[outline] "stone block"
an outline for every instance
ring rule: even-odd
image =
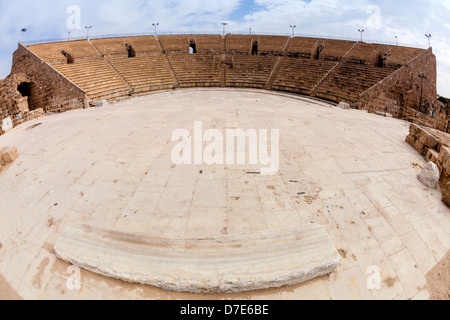
[[[313,223],[281,230],[266,231],[215,238],[196,239],[155,239],[143,234],[126,234],[90,226],[74,226],[67,228],[57,241],[54,247],[55,253],[58,258],[101,275],[131,282],[154,286],[167,290],[198,293],[232,293],[274,288],[301,283],[319,277],[324,276],[336,270],[342,259],[323,226]]]
[[[438,158],[438,162],[442,167],[445,172],[450,173],[450,148],[446,147],[442,147]]]
[[[427,163],[427,164],[418,175],[418,180],[424,185],[429,188],[436,189],[438,185],[440,179],[440,175],[438,167],[434,163],[430,162]]]
[[[340,102],[337,107],[341,108],[342,109],[346,110],[350,109],[350,105],[349,104],[344,102]]]
[[[8,163],[12,163],[17,159],[19,155],[16,147],[5,147],[0,150],[0,158],[1,158],[3,163],[8,164]]]
[[[450,177],[443,177],[443,178],[440,183],[441,188],[442,192],[442,200],[446,205],[450,207]]]
[[[423,130],[422,129],[422,133],[420,137],[420,141],[427,147],[433,149],[435,149],[437,146],[438,141],[437,140],[434,136],[427,132]]]
[[[416,124],[412,123],[410,126],[410,134],[415,137],[416,137],[420,129],[420,127]]]
[[[425,147],[421,141],[419,140],[418,139],[415,143],[414,148],[421,154],[423,154],[424,153],[424,149]]]
[[[432,162],[437,165],[439,166],[438,157],[439,159],[439,154],[436,150],[432,149],[429,149],[427,155],[426,154],[426,159],[428,162]]]
[[[408,135],[406,138],[406,142],[412,146],[413,147],[415,147],[416,139],[412,134]]]

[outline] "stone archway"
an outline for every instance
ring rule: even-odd
[[[40,92],[39,88],[35,83],[27,81],[23,82],[22,82],[17,86],[17,90],[22,96],[23,97],[27,97],[28,99],[28,110],[31,111],[35,110],[39,108],[42,108],[39,97],[40,95],[39,91]]]

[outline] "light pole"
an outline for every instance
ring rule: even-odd
[[[430,34],[426,34],[424,35],[428,38],[429,48],[431,47],[431,39],[432,35]]]
[[[22,35],[21,38],[21,42],[22,44],[24,39],[24,35],[28,30],[26,28],[22,28],[21,31]]]
[[[295,36],[295,28],[298,26],[294,25],[290,25],[290,28],[292,28],[292,38],[296,37]]]
[[[154,26],[155,30],[155,36],[157,36],[157,27],[161,24],[157,23],[153,23],[152,25]]]
[[[249,34],[252,35],[252,28],[249,28]]]
[[[222,23],[223,29],[223,36],[225,36],[226,32],[226,25],[227,27],[228,23]]]
[[[423,73],[419,74],[418,76],[421,80],[421,92],[420,97],[419,110],[420,112],[422,108],[423,94],[423,82],[426,78],[427,79],[426,75]]]
[[[395,36],[396,42],[397,47],[398,45],[398,36]]]
[[[85,26],[85,28],[87,31],[87,40],[89,40],[89,30],[93,27],[91,26]]]
[[[69,30],[68,35],[68,41],[70,41],[70,37],[71,33]]]
[[[359,33],[360,31],[361,37],[361,44],[363,41],[363,33],[366,31],[363,29],[358,29]]]

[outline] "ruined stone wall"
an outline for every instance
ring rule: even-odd
[[[433,162],[438,167],[440,175],[440,185],[443,196],[442,200],[446,205],[450,207],[450,135],[439,131],[414,124],[410,124],[410,133],[405,140],[415,149],[429,161]]]
[[[402,67],[387,78],[381,81],[376,85],[360,95],[357,104],[358,109],[367,110],[374,113],[379,112],[386,112],[391,114],[397,118],[404,118],[408,115],[411,116],[409,109],[420,111],[423,114],[429,114],[430,111],[439,109],[437,102],[437,90],[436,86],[437,80],[437,70],[436,57],[430,48],[415,58],[406,65]],[[423,73],[428,78],[423,81],[422,108],[420,106],[421,89],[422,81],[418,75]],[[436,127],[443,126],[443,123],[436,123]]]
[[[20,74],[25,74],[29,77],[29,81],[37,86],[38,98],[38,107],[41,107],[46,112],[50,112],[67,111],[67,105],[72,109],[85,107],[86,93],[68,79],[59,73],[46,63],[35,55],[25,47],[19,44],[19,48],[14,52],[13,59],[13,63],[11,75]]]
[[[16,74],[5,78],[7,79],[0,80],[0,135],[5,133],[2,123],[2,119],[10,118],[13,126],[14,127],[24,122],[44,116],[44,112],[42,108],[37,108],[31,111],[29,109],[29,98],[25,96],[25,98],[17,89],[19,84],[31,81],[30,77],[25,74]],[[36,97],[36,100],[32,103],[38,103],[39,97]]]

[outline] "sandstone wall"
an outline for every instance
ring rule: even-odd
[[[87,97],[85,92],[68,79],[59,73],[46,63],[35,55],[25,47],[19,44],[19,48],[14,52],[13,59],[13,63],[11,75],[21,74],[25,74],[29,77],[29,81],[37,86],[38,90],[38,94],[39,106],[46,112],[57,112],[66,111],[70,109],[81,108],[85,107]]]
[[[360,95],[357,104],[358,109],[367,110],[374,113],[379,112],[387,112],[397,118],[404,118],[408,115],[411,116],[411,112],[406,110],[411,109],[427,113],[434,111],[439,108],[437,102],[437,90],[436,86],[437,80],[437,70],[436,57],[430,48],[399,69],[390,76]],[[423,73],[427,78],[423,83],[422,108],[419,109],[421,92],[421,79],[417,76]],[[437,126],[442,124],[435,124]]]
[[[450,208],[450,135],[437,130],[420,126],[415,124],[411,124],[410,129],[410,133],[405,140],[418,151],[422,155],[426,158],[426,160],[435,163],[439,169],[440,173],[440,184],[443,195],[442,201]]]

